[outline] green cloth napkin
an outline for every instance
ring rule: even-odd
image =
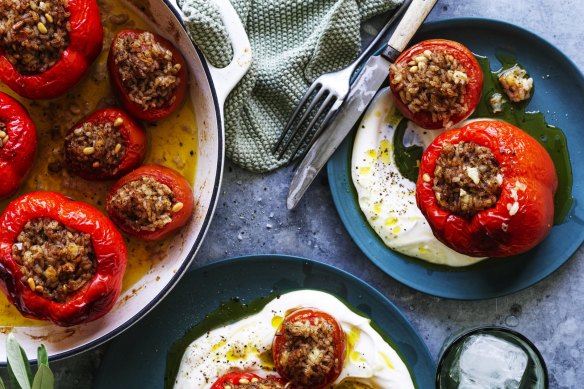
[[[255,172],[265,172],[273,170],[284,164],[273,156],[271,150],[296,105],[314,79],[324,73],[339,70],[350,64],[357,56],[360,50],[360,25],[364,20],[395,7],[402,0],[231,0],[243,22],[250,39],[253,58],[251,69],[230,95],[225,106],[226,154],[237,165]],[[231,60],[232,50],[222,23],[211,0],[177,0],[186,17],[185,24],[192,38],[211,63],[217,67],[225,67]]]

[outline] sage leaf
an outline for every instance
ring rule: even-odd
[[[49,367],[45,364],[39,364],[38,369],[34,378],[32,389],[54,389],[54,377],[52,372]]]
[[[17,389],[20,388],[20,385],[19,385],[9,364],[7,366],[9,382],[9,387]]]
[[[0,377],[0,389],[6,389],[4,383],[2,379]]]
[[[38,365],[44,365],[48,366],[48,354],[45,346],[43,345],[45,344],[41,344],[38,348],[37,351]]]
[[[24,349],[20,346],[20,349],[23,359],[26,363],[25,362],[25,366],[27,373],[28,377],[28,381],[29,383],[32,382],[33,378],[33,376],[31,366],[28,360],[27,355]]]
[[[30,380],[30,366],[28,362],[28,359],[24,351],[20,346],[12,333],[7,336],[6,344],[7,360],[13,375],[21,389],[31,389]]]

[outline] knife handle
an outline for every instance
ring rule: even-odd
[[[388,43],[390,53],[388,58],[390,62],[394,62],[398,55],[402,53],[412,38],[426,18],[438,0],[413,0],[391,37]]]

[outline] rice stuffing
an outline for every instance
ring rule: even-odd
[[[4,122],[0,121],[0,150],[8,143],[9,139],[8,132],[7,134],[6,126]]]
[[[96,259],[90,235],[69,229],[59,222],[50,218],[43,217],[27,222],[23,230],[18,236],[12,247],[12,253],[15,260],[21,267],[21,281],[33,291],[51,300],[58,302],[64,302],[69,295],[79,290],[94,277],[96,270]]]
[[[442,51],[426,50],[413,58],[406,64],[391,64],[390,69],[394,89],[398,92],[400,100],[405,104],[412,113],[425,112],[430,113],[433,123],[441,123],[446,129],[454,124],[450,118],[454,116],[464,116],[470,111],[466,98],[468,76],[463,66],[453,56]]]
[[[489,148],[470,142],[462,142],[456,145],[450,144],[445,144],[437,161],[434,173],[434,183],[433,190],[439,206],[456,214],[469,217],[485,209],[493,207],[497,202],[499,198],[503,178],[500,171],[500,166]]]
[[[144,32],[136,36],[123,36],[115,41],[114,48],[114,61],[119,71],[124,86],[131,101],[141,106],[144,111],[163,107],[172,104],[175,99],[174,92],[180,81],[178,74],[181,68],[181,64],[173,62],[173,53],[159,44],[152,33]]]
[[[119,188],[108,202],[108,212],[114,212],[117,216],[121,218],[124,225],[136,231],[155,231],[165,226],[171,222],[174,206],[181,203],[175,203],[175,199],[173,191],[166,185],[148,176],[142,176],[123,185]]]
[[[120,132],[115,127],[113,123],[94,124],[89,122],[85,122],[80,126],[76,128],[67,135],[65,139],[65,156],[68,164],[74,171],[93,171],[97,173],[116,172],[124,153],[125,147],[125,142]]]
[[[69,34],[71,27],[69,21],[70,14],[67,10],[67,0],[46,0],[42,1],[36,0],[25,1],[19,0],[0,0],[0,45],[4,51],[5,56],[18,72],[24,75],[35,75],[46,71],[57,63],[69,44]]]

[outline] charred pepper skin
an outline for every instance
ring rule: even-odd
[[[110,77],[110,82],[123,106],[129,113],[138,119],[151,122],[166,118],[178,109],[182,104],[185,99],[188,85],[188,75],[186,62],[180,51],[169,41],[157,34],[153,33],[155,41],[161,45],[162,47],[171,51],[173,56],[173,60],[182,66],[177,75],[180,79],[179,83],[176,87],[173,94],[174,100],[171,104],[167,104],[161,107],[144,110],[143,107],[131,100],[126,88],[123,83],[121,76],[115,61],[115,44],[117,40],[128,36],[136,39],[137,36],[147,31],[136,29],[127,29],[119,32],[114,38],[110,47],[107,64]]]
[[[469,123],[463,127],[447,131],[436,138],[425,151],[422,157],[416,188],[416,197],[418,206],[428,222],[436,238],[456,251],[470,256],[483,257],[505,257],[523,253],[533,248],[547,236],[553,225],[554,209],[554,196],[557,189],[558,179],[554,164],[546,150],[532,137],[517,127],[501,121],[489,120],[482,120]],[[500,171],[503,178],[499,199],[493,207],[480,211],[470,218],[457,215],[439,207],[433,189],[434,173],[436,165],[444,144],[457,144],[461,142],[472,142],[490,149],[500,166]]]
[[[127,251],[123,238],[109,219],[98,210],[87,204],[71,200],[58,193],[52,192],[31,192],[11,202],[0,217],[0,287],[11,302],[26,317],[53,322],[57,325],[67,327],[96,320],[110,311],[121,293],[122,281],[127,262]],[[61,303],[48,299],[33,291],[21,281],[22,273],[12,254],[12,246],[28,221],[42,217],[51,218],[70,228],[90,235],[96,257],[96,271],[94,277],[80,289],[68,296],[65,302]]]
[[[106,204],[106,209],[110,218],[116,225],[120,229],[130,235],[146,240],[159,240],[167,237],[185,225],[193,213],[194,203],[193,193],[189,182],[180,174],[174,170],[160,165],[144,165],[128,174],[117,181],[109,191]],[[137,231],[128,226],[124,222],[124,218],[115,211],[110,205],[112,198],[120,187],[144,176],[149,177],[169,187],[172,191],[177,202],[181,202],[183,205],[179,211],[173,213],[171,222],[163,227],[152,231]]]
[[[96,0],[68,0],[66,8],[70,15],[69,21],[71,28],[69,32],[69,44],[56,64],[44,72],[32,75],[21,75],[13,64],[4,56],[4,50],[0,47],[0,80],[21,96],[33,100],[51,99],[63,95],[81,80],[102,50],[104,33],[99,11]]]
[[[11,97],[1,92],[0,93],[0,121],[4,122],[6,126],[6,132],[9,138],[8,143],[0,149],[0,199],[6,198],[13,194],[21,185],[33,165],[35,155],[37,146],[37,136],[36,127],[23,106]]]
[[[69,160],[70,156],[66,153],[65,157],[69,169],[82,178],[89,180],[105,180],[118,178],[128,173],[142,164],[147,150],[147,137],[145,132],[139,124],[129,115],[119,108],[106,108],[95,112],[71,128],[68,133],[69,134],[81,126],[85,123],[90,123],[97,125],[111,123],[117,131],[119,131],[125,144],[124,154],[116,168],[110,171],[99,172],[94,169],[74,169]],[[118,126],[115,126],[116,121],[121,119],[122,123]]]

